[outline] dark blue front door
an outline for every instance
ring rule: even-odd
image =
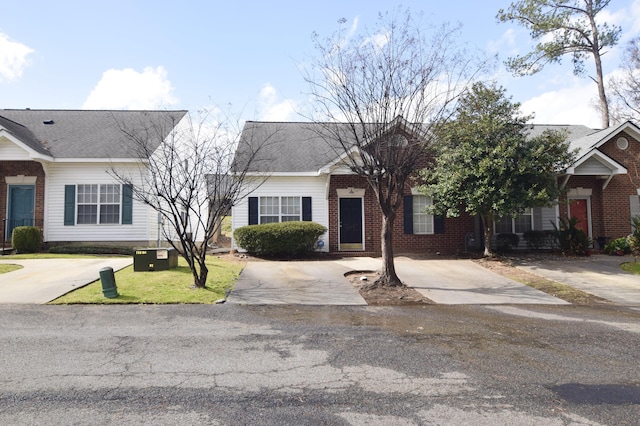
[[[30,226],[34,225],[34,186],[30,185],[11,185],[9,188],[9,194],[8,199],[9,203],[8,208],[9,215],[8,215],[6,239],[10,240],[14,228],[18,226]]]
[[[362,209],[362,199],[358,198],[340,198],[339,203],[340,237],[339,235],[340,250],[363,250]]]

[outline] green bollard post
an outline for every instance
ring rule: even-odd
[[[118,295],[113,268],[109,267],[105,267],[100,270],[99,273],[102,285],[103,295],[108,298],[114,298],[118,297]]]

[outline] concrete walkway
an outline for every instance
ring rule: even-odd
[[[615,303],[628,306],[640,306],[640,276],[625,272],[619,267],[623,263],[636,261],[632,256],[622,256],[595,255],[585,258],[548,260],[541,260],[531,259],[518,262],[518,267],[530,272],[551,280],[566,284],[572,287],[606,299]]]
[[[111,267],[116,271],[132,264],[132,257],[119,257],[115,258],[52,259],[0,259],[0,263],[7,264],[18,264],[24,268],[0,275],[0,303],[33,304],[39,304],[46,303],[74,290],[99,279],[99,270],[105,267]]]
[[[365,257],[354,257],[324,261],[298,261],[284,262],[254,261],[247,264],[228,299],[228,303],[247,304],[300,304],[323,305],[366,305],[365,301],[343,275],[348,271],[374,271],[380,269],[382,260]],[[397,273],[404,283],[439,304],[554,304],[561,305],[567,302],[498,275],[468,260],[416,260],[400,257],[395,262]]]

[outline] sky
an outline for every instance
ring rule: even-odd
[[[179,2],[162,0],[56,1],[4,1],[0,8],[0,108],[63,109],[185,109],[193,112],[204,109],[229,108],[245,120],[301,121],[309,90],[301,69],[315,56],[311,33],[328,36],[338,29],[338,20],[344,18],[348,25],[359,30],[375,26],[379,12],[392,11],[399,6],[424,14],[422,23],[438,25],[447,22],[462,25],[459,43],[484,55],[498,55],[499,63],[492,76],[514,101],[521,102],[524,114],[536,114],[532,122],[544,124],[581,124],[595,128],[600,127],[599,115],[592,105],[598,100],[596,86],[592,79],[575,77],[568,57],[559,65],[551,65],[535,76],[513,77],[500,63],[510,55],[526,53],[533,45],[527,31],[513,23],[498,23],[495,17],[498,9],[508,7],[509,0],[460,1],[408,0],[398,4],[388,0],[256,1],[183,0]],[[621,42],[603,57],[605,75],[615,74],[626,42],[640,34],[640,0],[612,0],[602,19],[622,27]],[[587,62],[587,70],[593,76],[593,63]]]

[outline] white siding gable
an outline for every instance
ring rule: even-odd
[[[0,136],[0,160],[12,160],[14,161],[29,160],[31,159],[28,152],[24,149],[4,136]]]
[[[595,158],[591,157],[578,166],[575,170],[575,175],[607,175],[611,174],[612,170],[606,166],[601,162]]]

